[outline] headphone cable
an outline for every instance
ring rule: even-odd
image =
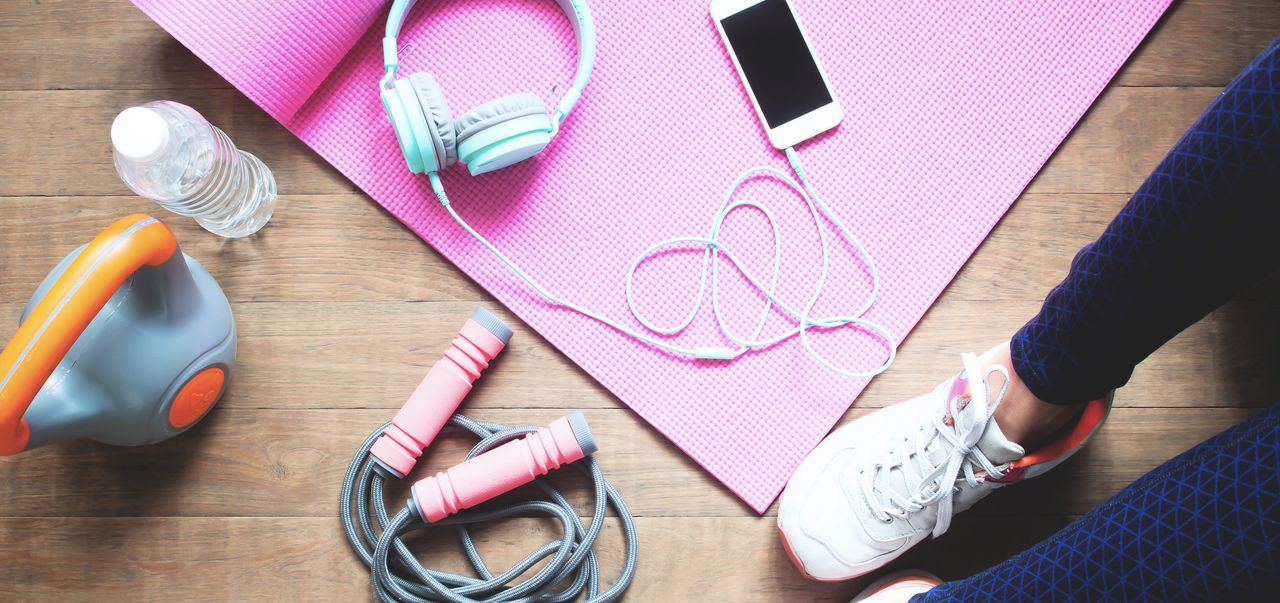
[[[629,310],[636,321],[651,332],[667,336],[679,334],[690,325],[702,307],[709,272],[711,279],[711,304],[720,332],[738,347],[685,347],[665,341],[622,324],[550,292],[462,218],[453,207],[436,172],[428,174],[433,191],[450,216],[467,232],[546,300],[597,321],[627,336],[667,352],[702,359],[732,360],[754,349],[769,347],[797,336],[806,352],[821,365],[845,377],[868,378],[886,371],[896,358],[897,341],[885,326],[864,317],[878,298],[880,286],[879,272],[869,253],[861,242],[811,188],[805,171],[793,146],[784,151],[796,179],[772,166],[755,166],[744,170],[727,190],[707,237],[690,236],[670,238],[653,244],[636,256],[626,275],[626,296]],[[781,272],[781,240],[777,222],[765,204],[750,200],[735,200],[734,196],[748,181],[761,176],[774,179],[793,191],[806,203],[818,234],[821,251],[821,270],[815,287],[803,309],[796,309],[777,296],[777,287]],[[693,243],[704,247],[696,298],[685,318],[673,326],[660,326],[641,312],[635,301],[633,291],[634,276],[642,263],[666,247]],[[824,216],[856,249],[871,276],[871,290],[863,305],[854,314],[813,318],[811,314],[824,290],[829,271],[829,246],[822,221]],[[769,286],[764,286],[720,239],[723,222],[735,209],[755,208],[764,215],[773,235],[773,260]],[[884,362],[873,370],[855,371],[836,366],[813,347],[809,334],[810,329],[828,330],[850,326],[875,335],[884,342],[888,352]],[[752,335],[743,338],[732,331],[724,321],[719,298],[719,254],[724,256],[766,299]],[[768,317],[775,306],[793,318],[796,326],[774,336],[761,338]]]

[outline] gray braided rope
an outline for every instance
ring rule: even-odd
[[[357,451],[343,479],[339,514],[348,540],[361,561],[370,568],[374,590],[381,601],[413,603],[567,603],[586,593],[585,603],[605,603],[619,599],[634,577],[638,555],[638,537],[633,517],[618,491],[604,476],[594,458],[589,457],[571,465],[591,480],[595,494],[590,524],[586,526],[571,503],[543,477],[534,481],[549,499],[524,502],[505,508],[479,512],[467,511],[433,524],[426,524],[404,507],[393,517],[388,514],[384,494],[385,477],[369,457],[369,451],[388,426],[388,422],[369,435]],[[561,523],[563,536],[559,541],[545,543],[510,568],[495,575],[480,556],[469,531],[468,525],[531,514],[545,514]],[[424,567],[401,538],[410,532],[453,525],[458,531],[465,554],[477,576],[440,571]],[[599,565],[593,546],[603,526],[607,507],[612,505],[622,524],[625,542],[624,567],[614,584],[600,593]],[[481,439],[467,454],[468,459],[537,430],[534,426],[511,426],[473,420],[456,413],[448,423],[467,430]],[[550,560],[533,575],[517,583],[511,583],[544,559]],[[567,585],[557,591],[555,587],[568,579]]]

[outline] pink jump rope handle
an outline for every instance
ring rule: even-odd
[[[434,476],[423,479],[413,486],[410,507],[419,517],[428,522],[436,522],[459,511],[479,504],[532,481],[538,476],[594,453],[597,447],[584,416],[578,411],[556,420],[546,427],[481,454]]]
[[[478,308],[471,318],[466,322],[441,359],[434,364],[428,373],[393,419],[391,424],[371,449],[372,456],[382,468],[401,478],[409,473],[424,450],[433,440],[471,390],[474,382],[488,365],[505,348],[513,332],[496,317],[482,308]]]

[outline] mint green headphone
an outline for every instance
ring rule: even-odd
[[[556,0],[568,16],[575,32],[579,52],[574,82],[549,115],[540,97],[530,93],[515,93],[485,103],[454,120],[442,90],[432,75],[420,71],[402,79],[395,77],[398,67],[397,38],[406,16],[417,0],[395,0],[389,14],[383,45],[385,73],[379,84],[380,95],[410,172],[433,174],[460,160],[473,176],[509,166],[535,155],[549,143],[579,98],[588,80],[595,59],[595,29],[589,10],[581,0]]]

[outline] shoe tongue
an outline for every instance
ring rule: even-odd
[[[977,448],[995,465],[1011,462],[1025,456],[1025,450],[1019,445],[1007,439],[993,417],[987,424],[984,431],[977,444]]]
[[[987,420],[976,446],[992,464],[998,465],[1010,462],[1018,459],[1025,455],[1025,450],[1019,445],[1011,441],[1006,437],[994,418]],[[953,392],[959,388],[967,394],[968,388],[975,385],[966,383],[964,378],[957,378],[957,383],[953,385]],[[955,412],[962,415],[975,412],[973,405],[965,404]],[[981,420],[981,417],[971,417],[966,416],[965,420]],[[980,381],[976,386],[983,387]]]
[[[993,418],[987,422],[976,446],[993,465],[999,465],[1013,461],[1025,455],[1025,450],[1017,444],[1007,439]],[[950,450],[942,437],[935,434],[933,438],[925,444],[926,457],[933,466],[944,465],[947,461]],[[899,492],[908,492],[905,475],[901,466],[888,473],[886,486]],[[956,392],[967,393],[966,383],[962,376],[952,382],[950,396],[955,398]],[[972,405],[966,404],[957,410],[957,414],[974,413]]]

